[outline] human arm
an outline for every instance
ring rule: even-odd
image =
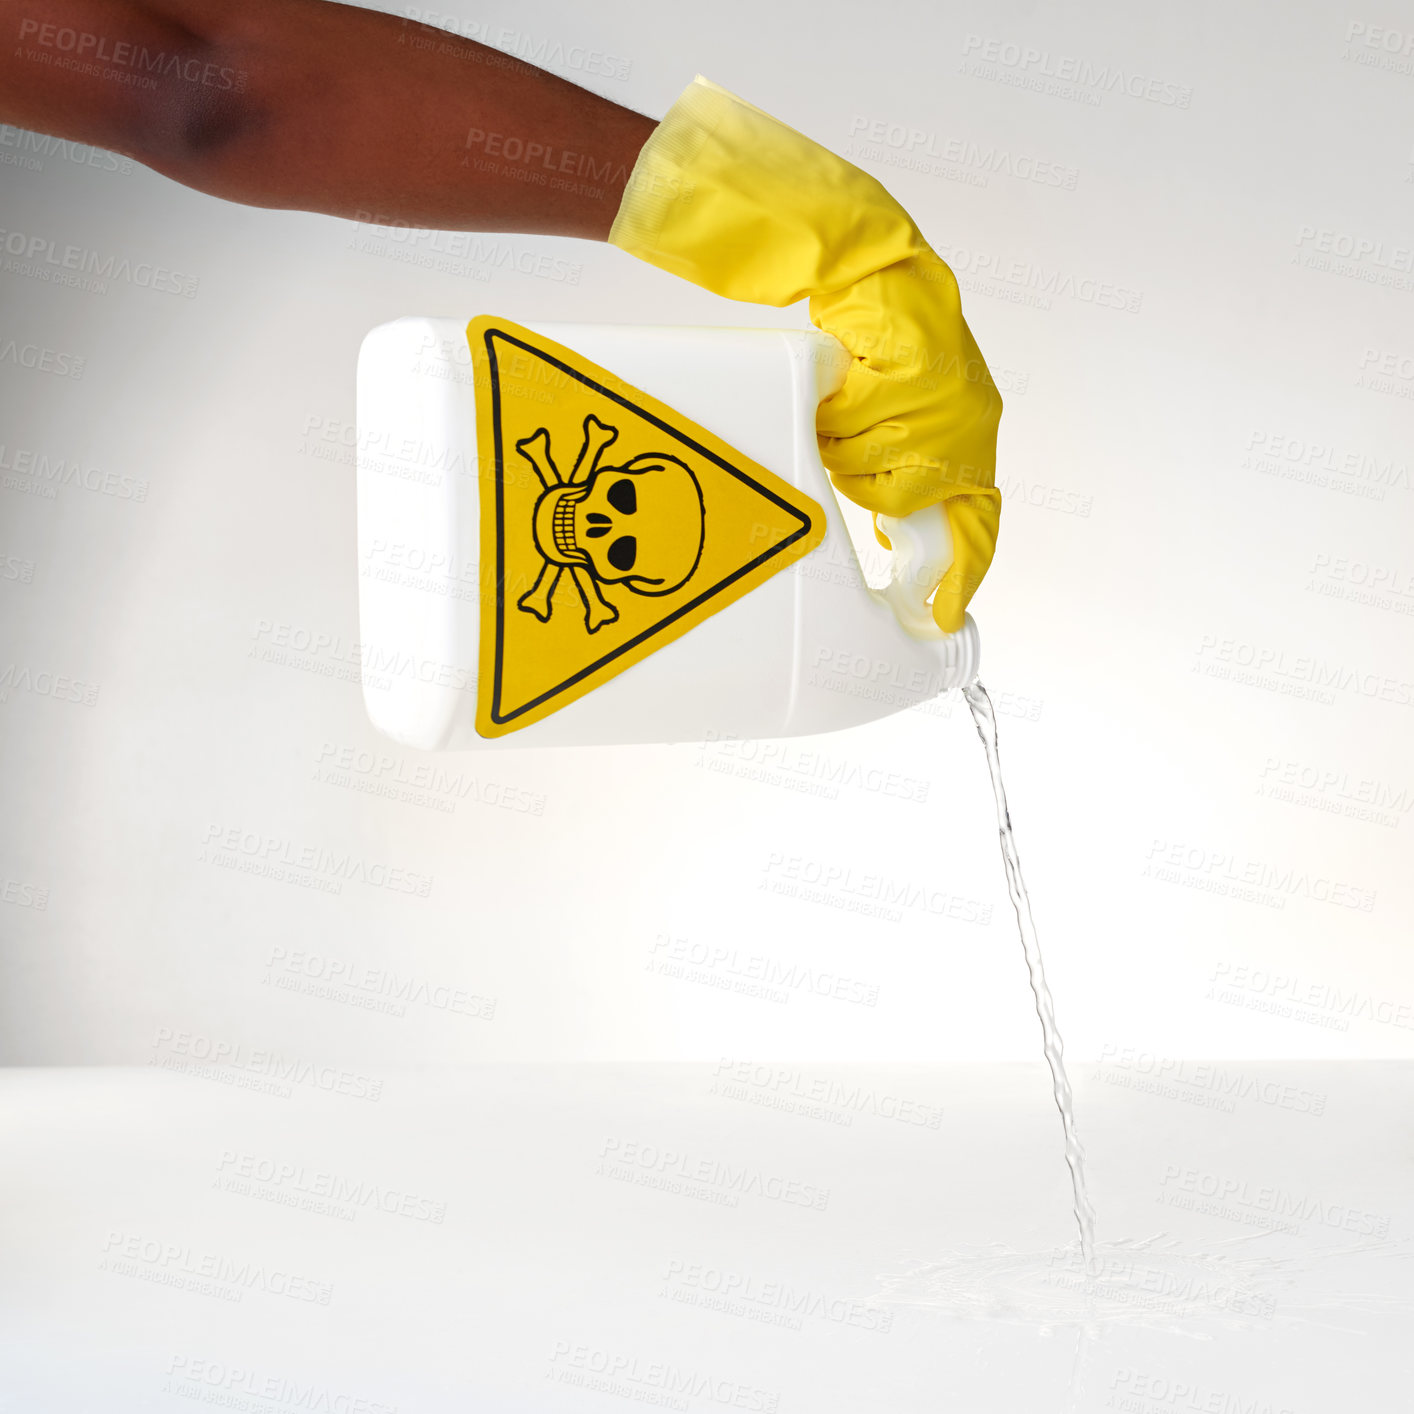
[[[444,230],[502,231],[606,239],[637,154],[656,121],[478,42],[392,14],[321,0],[0,0],[0,121],[122,152],[174,180],[214,196],[258,207],[294,209]]]
[[[473,41],[401,17],[321,0],[151,0],[0,0],[0,100],[0,120],[123,151],[179,182],[230,201],[425,228],[565,235],[604,241],[729,298],[783,306],[808,297],[811,321],[839,339],[853,356],[845,383],[816,413],[820,453],[839,491],[877,514],[905,516],[937,506],[945,515],[954,558],[931,607],[938,628],[954,632],[996,549],[1001,499],[993,479],[1001,399],[961,312],[958,284],[910,218],[873,177],[700,75],[660,123]]]

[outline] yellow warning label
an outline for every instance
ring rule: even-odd
[[[480,640],[476,728],[483,737],[500,736],[543,719],[680,636],[819,545],[825,532],[825,514],[814,500],[676,410],[573,351],[505,319],[480,315],[468,324],[477,411],[481,533]]]

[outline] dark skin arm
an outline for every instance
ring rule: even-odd
[[[118,151],[185,185],[237,203],[436,229],[553,234],[605,241],[639,150],[657,122],[484,45],[396,16],[321,0],[0,0],[0,122]]]

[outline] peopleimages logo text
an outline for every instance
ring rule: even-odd
[[[1079,56],[1055,54],[1048,50],[1015,42],[969,34],[963,45],[964,59],[995,65],[1037,78],[1051,79],[1100,93],[1118,92],[1134,98],[1183,109],[1190,107],[1193,90],[1190,86],[1160,80],[1111,64],[1099,64]]]
[[[107,36],[29,18],[21,20],[18,37],[22,41],[28,41],[46,50],[95,64],[106,64],[146,75],[159,74],[210,87],[238,92],[246,91],[248,79],[246,72],[178,52],[149,49],[146,45],[125,40],[113,41]]]
[[[44,274],[46,278],[61,272],[129,283],[140,288],[194,298],[200,285],[198,277],[174,271],[148,261],[137,261],[71,244],[60,246],[53,238],[0,228],[0,251],[12,258],[13,273],[28,275]]]

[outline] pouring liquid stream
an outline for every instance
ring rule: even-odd
[[[1086,1189],[1084,1152],[1076,1132],[1072,1092],[1064,1064],[1062,1039],[1056,1023],[1052,997],[1046,979],[1043,960],[1017,851],[1001,773],[995,714],[990,698],[980,681],[975,679],[963,689],[987,757],[995,795],[1000,841],[1010,897],[1016,914],[1031,988],[1042,1029],[1044,1053],[1053,1081],[1053,1095],[1064,1130],[1064,1152],[1071,1179],[1074,1217],[1077,1225],[1082,1259],[1087,1273],[1093,1269],[1095,1215]]]

